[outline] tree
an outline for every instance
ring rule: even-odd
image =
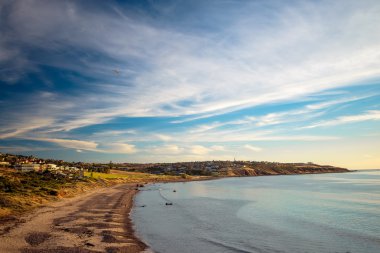
[[[110,172],[113,168],[113,164],[111,160],[108,166],[105,170],[104,172],[106,173],[110,173]]]

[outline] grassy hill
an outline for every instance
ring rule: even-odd
[[[142,183],[160,181],[176,181],[182,178],[178,176],[157,175],[135,172],[111,171],[111,173],[86,172],[84,178],[80,179],[69,178],[48,172],[40,173],[34,172],[22,173],[9,169],[0,169],[0,224],[2,218],[12,215],[16,215],[61,198],[74,196],[82,193],[94,188],[108,186],[120,183]]]

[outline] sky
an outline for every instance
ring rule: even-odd
[[[70,161],[115,162],[162,162],[220,160],[243,160],[289,162],[312,162],[356,169],[380,168],[380,2],[376,0],[298,1],[261,0],[177,1],[136,0],[132,1],[58,1],[3,0],[0,4],[0,152],[31,155]]]

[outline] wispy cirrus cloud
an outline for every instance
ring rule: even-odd
[[[205,155],[209,153],[212,150],[208,148],[201,145],[195,145],[191,146],[191,153],[195,155]]]
[[[130,154],[138,152],[135,146],[131,144],[125,143],[120,143],[116,142],[112,143],[98,143],[93,141],[89,141],[70,139],[48,138],[27,138],[34,141],[38,141],[52,143],[65,148],[77,150],[75,151],[80,152],[84,150],[89,151],[104,153],[126,154]]]
[[[243,148],[245,148],[251,151],[257,152],[262,151],[262,148],[254,146],[247,144],[243,146],[245,147]]]
[[[347,122],[375,121],[373,112],[377,110],[375,98],[379,93],[378,88],[363,92],[344,92],[352,86],[362,87],[370,82],[374,85],[380,76],[380,5],[375,1],[349,1],[344,5],[323,1],[295,1],[290,4],[277,1],[254,2],[204,1],[189,2],[185,11],[181,2],[167,8],[163,2],[146,7],[125,5],[116,2],[50,1],[3,1],[0,5],[0,87],[3,92],[0,98],[0,113],[6,116],[0,122],[0,141],[23,140],[37,140],[69,149],[110,154],[150,155],[154,157],[185,157],[189,159],[203,157],[228,157],[234,149],[244,152],[255,151],[246,147],[257,142],[328,142],[342,139],[327,132],[323,135],[306,130],[324,126],[338,126]],[[332,112],[338,107],[348,106],[362,100],[361,109],[371,116],[348,115],[345,111]]]
[[[311,103],[301,108],[294,109],[286,111],[268,113],[264,115],[258,116],[245,116],[239,119],[221,122],[211,122],[213,123],[199,125],[190,131],[192,133],[197,133],[211,131],[218,128],[228,126],[236,126],[235,129],[237,129],[243,125],[249,125],[253,126],[262,127],[280,124],[284,124],[292,122],[303,122],[323,115],[325,110],[338,105],[354,102],[361,100],[370,98],[377,95],[375,93],[370,95],[356,96],[350,97],[346,97],[327,101],[315,103]]]
[[[18,120],[18,122],[13,122],[7,126],[3,126],[3,127],[0,131],[0,139],[2,139],[13,138],[22,136],[27,133],[32,131],[51,126],[52,123],[53,125],[54,120],[50,118],[36,118],[32,117],[34,118],[23,118]]]
[[[376,121],[380,120],[380,110],[370,110],[361,114],[353,115],[341,116],[335,119],[331,120],[324,121],[312,124],[313,125],[306,126],[302,128],[306,129],[321,127],[324,127],[333,126],[352,123],[368,121]]]
[[[167,144],[146,149],[142,151],[144,151],[152,155],[162,155],[182,157],[183,156],[198,157],[198,158],[203,156],[208,155],[211,153],[215,153],[222,152],[226,151],[225,147],[221,145],[217,145],[207,146],[196,144],[198,145],[190,145],[187,143],[178,143],[176,144]]]
[[[163,141],[168,141],[172,140],[172,137],[168,135],[162,134],[155,134],[155,136],[159,139]]]
[[[134,145],[126,143],[109,143],[102,145],[102,148],[96,150],[99,152],[111,153],[116,154],[132,154],[138,152],[138,151]]]
[[[70,139],[47,138],[33,138],[33,140],[41,141],[46,142],[57,144],[60,146],[67,148],[76,149],[93,151],[97,151],[98,143],[96,143],[92,141],[74,140]]]
[[[198,34],[176,27],[153,23],[149,16],[138,18],[130,16],[117,6],[108,6],[113,8],[89,8],[78,2],[51,1],[47,3],[38,2],[17,1],[9,2],[7,8],[11,13],[5,22],[13,30],[6,30],[8,44],[17,42],[45,52],[36,64],[46,65],[77,72],[96,78],[97,85],[82,83],[82,87],[90,88],[91,92],[78,90],[80,99],[70,95],[61,96],[60,101],[76,100],[76,106],[69,110],[61,111],[56,130],[69,130],[106,121],[119,116],[166,116],[195,115],[205,113],[222,113],[252,106],[294,99],[325,90],[343,86],[379,75],[379,44],[374,42],[379,40],[379,27],[372,24],[377,23],[379,6],[371,2],[354,2],[344,7],[331,4],[308,2],[296,2],[292,7],[280,5],[272,9],[275,20],[259,13],[260,6],[253,4],[229,5],[235,11],[254,11],[252,17],[237,14],[211,25],[219,28]],[[54,52],[65,52],[70,47],[84,53],[75,62],[67,54]],[[92,61],[92,54],[101,54],[107,61]],[[227,6],[215,3],[216,10],[223,10]],[[114,75],[113,68],[121,70],[119,75]],[[91,109],[103,103],[102,109]],[[346,8],[338,13],[336,9]],[[27,58],[21,47],[20,52]],[[37,61],[30,59],[30,64]],[[209,13],[216,16],[220,13]]]
[[[147,151],[154,154],[163,155],[161,154],[171,155],[175,155],[180,154],[185,150],[177,145],[171,144],[170,145],[168,144],[169,145],[158,146],[160,147],[155,147],[152,149]]]

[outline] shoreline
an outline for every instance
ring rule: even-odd
[[[18,217],[13,223],[6,233],[0,236],[0,252],[44,253],[67,252],[93,253],[106,252],[127,252],[131,253],[144,252],[154,252],[136,233],[134,221],[130,215],[135,207],[135,198],[140,189],[140,184],[172,183],[223,179],[232,177],[225,177],[208,177],[166,180],[154,180],[137,183],[124,183],[102,188],[96,188],[84,194],[50,203],[44,207],[37,208]],[[317,175],[326,173],[313,173]],[[1,223],[0,228],[5,226]]]
[[[128,232],[129,230],[130,236],[135,242],[137,244],[141,246],[141,250],[140,251],[132,252],[130,253],[137,253],[141,252],[148,253],[153,253],[153,251],[151,251],[148,245],[136,234],[135,225],[131,216],[131,214],[133,210],[135,207],[135,199],[140,190],[138,190],[133,192],[132,198],[130,202],[128,208],[127,206],[128,214],[125,218],[125,227]]]
[[[361,208],[362,188],[351,188],[358,189],[354,198],[348,193],[342,194],[342,190],[347,190],[346,186],[341,184],[339,179],[354,182],[366,175],[370,175],[367,169],[362,175],[361,170],[346,174],[328,173],[329,175],[320,175],[301,177],[291,177],[243,179],[244,183],[240,179],[211,182],[203,182],[192,184],[154,184],[148,189],[135,199],[135,213],[131,213],[138,237],[150,245],[152,251],[173,252],[179,252],[182,246],[179,242],[185,241],[187,246],[183,251],[190,252],[194,251],[207,252],[207,248],[214,249],[214,246],[222,248],[230,248],[236,246],[236,251],[250,251],[254,248],[265,251],[267,245],[265,240],[267,235],[265,229],[260,229],[256,231],[258,243],[246,243],[251,237],[237,237],[232,232],[242,226],[242,236],[253,229],[257,224],[261,225],[262,218],[268,214],[269,220],[264,219],[270,230],[282,236],[272,225],[270,216],[286,223],[286,229],[292,230],[292,222],[300,221],[297,238],[302,239],[305,229],[310,229],[304,225],[318,221],[318,213],[331,212],[331,217],[339,217],[340,213],[330,209],[327,201],[336,201],[337,206],[341,205],[339,210],[343,211],[352,210],[340,199],[352,200],[352,205]],[[355,251],[359,250],[348,243],[352,238],[351,234],[346,233],[339,245],[335,245],[335,240],[331,245],[326,246],[324,250],[334,249],[336,251]],[[327,223],[322,222],[315,225],[321,235],[308,240],[321,243],[330,240],[322,236],[332,230]],[[379,194],[375,187],[379,170],[374,170],[376,177],[366,176],[369,184],[368,188],[370,193]],[[280,238],[289,241],[288,247],[293,251],[292,245],[298,245],[294,238],[285,236]],[[307,243],[302,243],[300,249],[318,251]],[[285,208],[280,212],[273,212],[273,206],[283,205],[292,209]],[[282,243],[275,240],[272,248],[281,251]],[[165,205],[165,201],[173,202],[174,210],[170,212]],[[340,239],[340,226],[337,226],[336,230],[330,233]],[[252,223],[249,228],[241,224],[249,218]],[[363,239],[363,243],[377,234],[373,233],[369,238],[354,239],[359,243]],[[221,191],[231,192],[231,195],[218,197]],[[308,217],[298,215],[302,212],[316,214]],[[344,221],[337,219],[337,224],[347,224],[350,218]],[[322,209],[314,208],[313,203],[321,203]],[[225,230],[224,221],[232,226],[230,230]],[[358,211],[357,216],[365,219],[365,213]],[[148,204],[149,209],[139,209],[139,206]],[[372,195],[362,200],[371,203]],[[367,231],[366,220],[362,221],[363,229]],[[326,200],[326,194],[334,194],[333,198]],[[163,199],[156,193],[162,188]],[[274,196],[272,203],[267,202],[269,196]],[[269,186],[257,191],[263,184]],[[376,242],[369,243],[372,250]],[[240,210],[244,210],[241,216],[237,215]],[[350,232],[351,226],[347,225],[346,229]],[[228,243],[220,244],[224,238]],[[214,210],[223,210],[225,208],[226,212],[220,212]],[[206,220],[208,225],[203,226]],[[216,253],[218,250],[209,250]],[[174,188],[177,193],[172,193]],[[323,231],[318,229],[323,226]],[[371,208],[371,212],[376,210]]]
[[[135,234],[130,214],[133,207],[134,199],[137,192],[135,184],[123,184],[105,188],[97,189],[82,195],[56,202],[51,203],[47,206],[35,210],[18,218],[21,222],[14,225],[8,232],[0,236],[0,252],[14,253],[18,252],[27,253],[65,253],[76,252],[80,253],[119,252],[128,252],[133,253],[142,252],[148,248]]]
[[[158,181],[148,182],[144,185],[164,184],[171,183],[184,183],[196,181],[200,181],[219,180],[230,178],[249,178],[269,176],[286,176],[309,175],[323,174],[346,173],[355,172],[358,170],[347,170],[349,171],[339,172],[319,172],[315,173],[295,174],[277,174],[269,175],[247,176],[235,176],[213,177],[207,177],[195,179],[191,180],[192,179],[183,179],[164,181]],[[140,193],[140,189],[134,193],[132,204],[132,205],[128,214],[128,218],[130,222],[130,229],[133,233],[135,238],[138,242],[140,242],[145,246],[144,250],[139,253],[154,253],[153,249],[148,246],[143,240],[142,238],[137,235],[134,222],[131,216],[131,214],[134,208],[136,208],[135,204],[135,200],[136,196]],[[138,253],[136,252],[130,252],[133,253]]]

